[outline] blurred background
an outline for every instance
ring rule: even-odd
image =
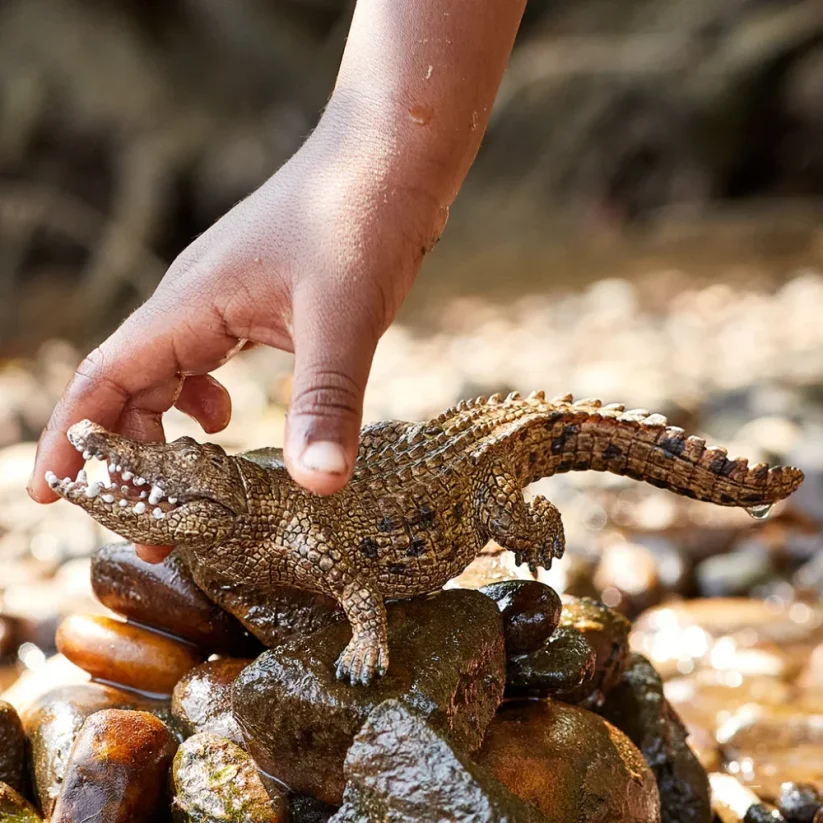
[[[479,157],[406,306],[380,345],[367,398],[367,418],[423,418],[471,395],[540,388],[648,408],[755,461],[792,462],[808,472],[803,490],[762,524],[739,512],[705,506],[617,477],[580,474],[539,483],[564,513],[570,552],[545,579],[562,591],[595,595],[639,621],[635,641],[665,672],[686,713],[699,691],[704,714],[687,717],[706,758],[751,781],[777,780],[788,767],[722,749],[714,717],[750,699],[823,711],[823,552],[823,1],[811,0],[531,0]],[[46,659],[60,614],[94,608],[88,588],[88,553],[111,536],[68,504],[37,507],[24,494],[36,438],[78,360],[147,297],[177,252],[290,157],[310,131],[331,89],[354,3],[347,0],[4,0],[0,5],[0,647],[5,682]],[[217,440],[233,450],[280,443],[292,359],[281,353],[256,350],[226,365],[219,376],[234,395],[235,421]],[[526,574],[493,547],[459,584]],[[751,597],[768,610],[744,612],[720,599],[715,611],[689,612],[691,598]],[[203,434],[175,411],[169,415],[169,435]]]

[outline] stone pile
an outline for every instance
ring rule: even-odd
[[[334,662],[350,630],[337,614],[324,616],[325,625],[306,635],[304,623],[268,651],[197,589],[176,554],[154,568],[142,563],[128,544],[102,548],[93,559],[93,585],[103,602],[129,617],[70,616],[57,631],[59,652],[91,675],[90,681],[54,686],[32,700],[16,692],[22,723],[12,705],[3,708],[7,763],[0,762],[1,798],[34,820],[154,821],[283,823],[471,820],[570,823],[580,820],[710,823],[712,815],[707,774],[686,743],[686,732],[664,695],[661,681],[646,658],[630,650],[628,620],[597,601],[559,595],[537,580],[496,583],[479,590],[454,589],[389,605],[389,634],[393,657],[388,674],[369,687],[354,687],[336,680]],[[119,580],[128,581],[129,600],[123,599]]]

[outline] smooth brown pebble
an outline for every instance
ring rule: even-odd
[[[739,780],[756,788],[758,794],[762,799],[773,801],[779,796],[781,785],[789,781],[812,784],[817,791],[823,791],[823,714],[804,712],[796,706],[761,706],[750,704],[742,707],[717,730],[717,739],[726,761],[726,769],[736,775]]]
[[[20,719],[15,709],[8,703],[0,701],[0,780],[18,792],[26,791],[27,758],[26,747],[26,739]]]
[[[698,667],[710,667],[754,675],[762,674],[790,678],[804,665],[815,645],[823,640],[823,606],[800,604],[780,604],[747,598],[699,598],[647,610],[635,621],[631,641],[632,649],[646,656],[665,679],[676,675],[688,673]]]
[[[561,601],[556,592],[548,585],[535,581],[512,580],[493,584],[483,587],[480,591],[496,602],[503,618],[503,623],[507,654],[512,655],[528,653],[541,647],[549,638],[557,627],[560,620],[561,610]]]
[[[47,817],[51,814],[62,784],[71,749],[78,732],[87,718],[94,713],[106,709],[121,708],[138,709],[158,714],[161,718],[170,716],[168,701],[151,701],[116,688],[94,683],[86,683],[60,687],[39,697],[22,715],[23,725],[30,745],[35,794],[41,808]]]
[[[166,805],[166,788],[169,769],[177,747],[170,729],[159,718],[145,712],[109,709],[92,714],[82,726],[73,746],[60,795],[55,806],[52,823],[78,823],[86,820],[98,823],[156,823]]]
[[[170,695],[179,678],[204,659],[203,653],[192,646],[149,630],[103,616],[88,616],[74,615],[65,619],[58,629],[56,641],[59,652],[97,680],[137,689],[143,692],[160,695]]]
[[[716,671],[708,669],[699,671],[685,677],[670,680],[664,686],[666,697],[684,721],[710,730],[712,734],[741,707],[750,703],[765,705],[781,705],[792,699],[793,691],[789,685],[774,677],[746,677],[737,672]]]
[[[0,822],[5,823],[42,823],[42,818],[33,806],[19,793],[4,782],[0,782]]]
[[[660,823],[660,800],[655,778],[640,752],[623,733],[603,719],[585,709],[549,701],[513,701],[502,706],[489,728],[482,746],[473,759],[514,793],[543,812],[554,823],[578,823],[585,820],[594,820],[627,823]]]
[[[150,564],[138,558],[132,543],[117,543],[102,547],[93,554],[91,564],[91,581],[93,591],[102,604],[113,611],[140,624],[164,630],[212,652],[233,655],[253,654],[263,649],[237,620],[211,601],[195,583],[181,556],[175,551],[160,563]]]
[[[176,724],[186,737],[199,733],[212,733],[244,746],[243,737],[232,713],[231,702],[232,687],[240,672],[253,661],[247,659],[223,658],[204,663],[190,670],[176,685],[172,697],[172,714]]]

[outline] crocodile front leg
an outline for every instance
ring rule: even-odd
[[[533,573],[538,566],[548,570],[551,566],[553,559],[562,557],[565,549],[565,537],[560,513],[554,505],[544,497],[538,495],[530,502],[526,502],[515,478],[506,469],[498,468],[491,472],[480,492],[478,510],[480,521],[490,537],[502,547],[513,552],[518,565],[526,562]]]
[[[382,597],[371,584],[360,580],[354,580],[344,588],[338,599],[352,628],[352,638],[338,659],[336,672],[338,680],[349,679],[352,685],[359,683],[367,686],[376,674],[382,676],[387,670],[389,663],[389,654],[387,632],[387,616]]]

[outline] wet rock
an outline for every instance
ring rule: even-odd
[[[790,782],[782,784],[777,801],[777,805],[779,810],[789,823],[813,823],[815,816],[823,807],[823,797],[813,785]]]
[[[51,814],[65,775],[70,752],[76,737],[85,720],[94,713],[108,709],[137,709],[154,713],[162,719],[169,718],[168,702],[148,700],[113,687],[89,683],[61,687],[43,695],[22,714],[23,725],[29,741],[35,792],[39,806],[47,818]]]
[[[99,548],[91,558],[91,579],[93,591],[102,604],[113,611],[137,623],[157,628],[182,638],[211,652],[239,656],[255,654],[261,647],[239,622],[209,599],[196,584],[181,556],[175,550],[160,564],[148,564],[138,558],[131,543],[116,543]]]
[[[740,708],[749,703],[778,706],[793,698],[793,690],[790,685],[775,677],[763,676],[746,677],[737,672],[701,670],[689,676],[670,680],[665,685],[666,696],[677,712],[686,722],[703,727],[714,735],[717,728],[725,722]]]
[[[747,674],[768,674],[789,678],[804,664],[815,645],[823,639],[823,606],[807,604],[782,604],[746,598],[711,598],[691,600],[652,609],[641,615],[635,623],[631,642],[632,648],[648,658],[665,679],[678,673],[688,673],[699,667],[708,667]]]
[[[203,654],[194,647],[153,631],[102,616],[73,615],[64,620],[57,632],[57,648],[63,655],[96,679],[160,695],[169,695],[180,678],[203,659]]]
[[[635,653],[621,680],[610,692],[599,712],[603,717],[625,733],[640,750],[656,777],[660,796],[662,823],[710,823],[712,816],[708,776],[687,744],[687,730],[664,696],[662,681],[649,662]]]
[[[331,806],[311,797],[304,795],[292,796],[290,805],[291,817],[290,819],[291,823],[327,823],[339,809],[335,806]]]
[[[700,594],[704,597],[734,597],[743,596],[751,592],[755,587],[768,581],[774,572],[770,555],[766,546],[759,541],[753,540],[745,543],[729,553],[716,555],[705,559],[694,569]]]
[[[594,650],[596,658],[594,677],[589,681],[585,681],[578,687],[557,697],[567,702],[593,706],[600,705],[608,692],[619,680],[629,661],[629,637],[630,623],[626,618],[599,602],[588,598],[574,598],[564,597],[559,627],[576,629]]]
[[[27,788],[26,774],[27,770],[26,737],[19,717],[13,706],[0,700],[0,780],[18,792],[24,793]]]
[[[42,819],[34,807],[19,793],[4,782],[0,782],[0,820],[4,823],[42,823]]]
[[[496,602],[503,618],[504,634],[507,656],[523,654],[537,650],[547,641],[557,627],[560,619],[561,603],[559,596],[551,587],[536,581],[507,581],[489,585],[481,589],[484,594]]]
[[[518,696],[557,697],[574,694],[577,689],[593,682],[596,669],[596,652],[577,629],[570,627],[558,628],[551,638],[538,650],[527,654],[510,657],[507,662],[507,672],[506,695],[510,697]]]
[[[346,752],[369,713],[382,701],[399,697],[420,710],[436,725],[447,730],[456,744],[470,751],[478,747],[503,693],[505,678],[505,654],[500,613],[492,600],[476,591],[452,590],[431,597],[399,601],[388,606],[390,666],[387,674],[367,687],[354,687],[335,678],[335,661],[351,636],[348,625],[332,625],[307,638],[300,638],[265,653],[239,675],[233,690],[233,709],[251,753],[262,768],[299,793],[308,794],[332,804],[340,804],[344,788],[343,763]]]
[[[778,810],[766,804],[758,803],[749,807],[744,817],[744,823],[785,823],[785,820]]]
[[[541,811],[555,823],[576,823],[586,820],[656,823],[660,818],[660,801],[654,776],[638,750],[625,735],[600,717],[582,708],[552,701],[513,701],[502,706],[489,728],[482,747],[475,757],[477,763],[489,771],[512,792]]]
[[[245,750],[231,741],[214,734],[195,734],[181,745],[174,759],[172,774],[175,796],[173,803],[174,820],[183,823],[284,823],[288,818],[288,805],[285,795],[266,788],[254,762]]]
[[[204,663],[190,670],[176,685],[172,697],[172,712],[176,725],[186,737],[199,733],[210,733],[230,740],[244,746],[242,735],[231,711],[231,691],[238,674],[253,661],[246,659],[222,658]]]
[[[77,736],[71,752],[61,792],[55,805],[51,823],[77,823],[86,819],[98,823],[157,823],[167,810],[166,789],[167,776],[176,748],[176,742],[169,728],[155,716],[145,712],[114,709],[107,709],[91,715],[84,723]]]
[[[740,709],[719,728],[716,735],[726,762],[726,768],[737,776],[739,780],[753,787],[762,799],[772,801],[779,797],[782,784],[789,781],[812,784],[818,791],[823,791],[823,714],[807,712],[791,704],[783,706],[761,706],[749,704]]]
[[[648,547],[638,543],[622,541],[610,543],[604,547],[593,581],[602,599],[612,607],[631,617],[659,602],[663,592],[658,572],[658,562],[654,554]]]
[[[233,616],[266,647],[273,648],[293,637],[306,637],[324,627],[346,621],[339,606],[333,599],[321,594],[285,587],[267,590],[265,594],[246,590],[241,584],[227,584],[224,580],[214,581],[205,576],[207,569],[199,569],[194,579],[212,600]]]
[[[389,700],[375,708],[358,734],[346,758],[345,771],[347,781],[344,805],[331,823],[375,823],[389,820],[393,823],[439,823],[444,820],[464,823],[546,823],[546,819],[535,809],[514,795],[452,745],[440,731],[427,722],[421,714],[400,701]]]
[[[720,823],[742,823],[749,809],[760,803],[759,797],[750,789],[742,784],[732,775],[714,772],[709,775],[713,808]]]

